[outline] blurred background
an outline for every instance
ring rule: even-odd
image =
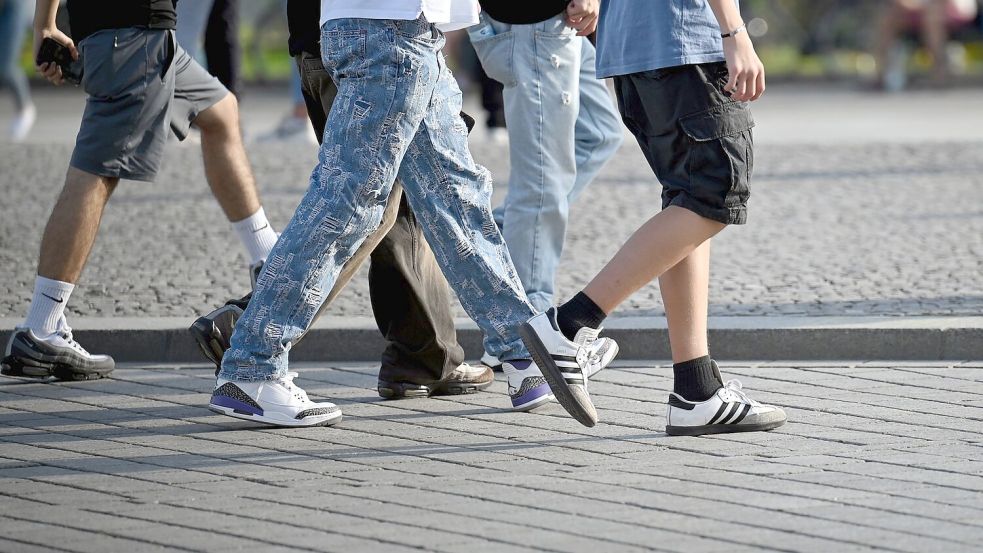
[[[974,86],[983,83],[983,0],[743,0],[742,8],[772,83],[795,82],[825,82],[849,85],[864,90],[895,93],[915,89]],[[294,65],[287,52],[284,0],[187,0],[179,3],[179,41],[237,94],[244,87],[281,87],[285,94],[296,86]],[[30,24],[33,14],[33,0],[0,0],[0,86],[14,97],[14,115],[5,137],[17,141],[27,138],[36,116],[30,96],[31,81],[35,79],[32,60]],[[496,98],[498,86],[484,79],[463,31],[449,38],[447,52],[466,94],[482,98],[490,130],[504,126]],[[299,94],[295,89],[291,94],[297,109],[287,108],[282,126],[252,138],[277,139],[306,134]]]

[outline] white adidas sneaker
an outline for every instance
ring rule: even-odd
[[[212,411],[229,416],[276,426],[301,427],[334,425],[342,420],[342,412],[336,405],[326,402],[317,403],[310,400],[304,390],[292,383],[298,373],[290,372],[281,379],[251,382],[247,381],[231,381],[219,378],[208,406]]]
[[[729,380],[708,400],[701,402],[691,402],[674,393],[670,393],[668,405],[666,433],[670,435],[679,436],[692,436],[723,433],[761,431],[777,428],[787,422],[787,416],[781,408],[760,403],[747,396],[738,380]]]
[[[550,309],[532,318],[521,326],[519,331],[524,343],[549,384],[557,401],[580,423],[589,427],[594,426],[598,420],[597,412],[587,391],[587,378],[589,374],[593,349],[568,340],[559,329],[556,319],[556,308]]]

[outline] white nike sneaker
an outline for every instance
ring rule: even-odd
[[[598,420],[598,416],[587,390],[587,379],[591,369],[593,346],[583,346],[569,340],[562,334],[556,321],[556,308],[550,309],[532,318],[521,326],[519,332],[533,359],[541,370],[558,402],[580,423],[589,427],[594,426]],[[584,334],[580,337],[588,341]]]
[[[666,433],[670,435],[679,436],[693,436],[709,434],[771,430],[782,425],[787,421],[787,416],[781,408],[760,403],[748,397],[738,380],[729,380],[708,400],[701,402],[691,402],[674,393],[670,393],[668,405]]]
[[[508,383],[509,394],[512,404],[512,411],[528,411],[540,406],[554,399],[553,395],[547,382],[537,365],[532,360],[504,361],[501,367]]]
[[[33,127],[37,116],[37,112],[34,105],[28,105],[19,111],[12,122],[10,129],[10,139],[14,142],[21,142],[25,140]]]
[[[290,372],[280,380],[246,381],[230,381],[219,378],[210,400],[209,407],[212,411],[233,417],[276,426],[302,427],[334,425],[342,420],[342,412],[336,405],[327,402],[317,403],[310,400],[304,390],[292,383],[298,373]]]

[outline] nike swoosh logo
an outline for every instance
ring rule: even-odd
[[[264,229],[269,227],[269,225],[268,223],[261,227],[252,231],[254,233],[256,233]]]
[[[42,295],[58,303],[63,303],[65,299],[61,298],[55,298],[46,294],[42,293]]]

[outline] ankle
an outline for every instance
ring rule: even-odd
[[[700,402],[710,399],[723,384],[715,363],[708,354],[685,362],[673,364],[674,379],[673,392],[689,401]]]
[[[560,330],[568,340],[573,340],[580,329],[584,327],[595,329],[600,327],[606,317],[606,313],[588,296],[584,292],[580,292],[557,309],[557,322]]]

